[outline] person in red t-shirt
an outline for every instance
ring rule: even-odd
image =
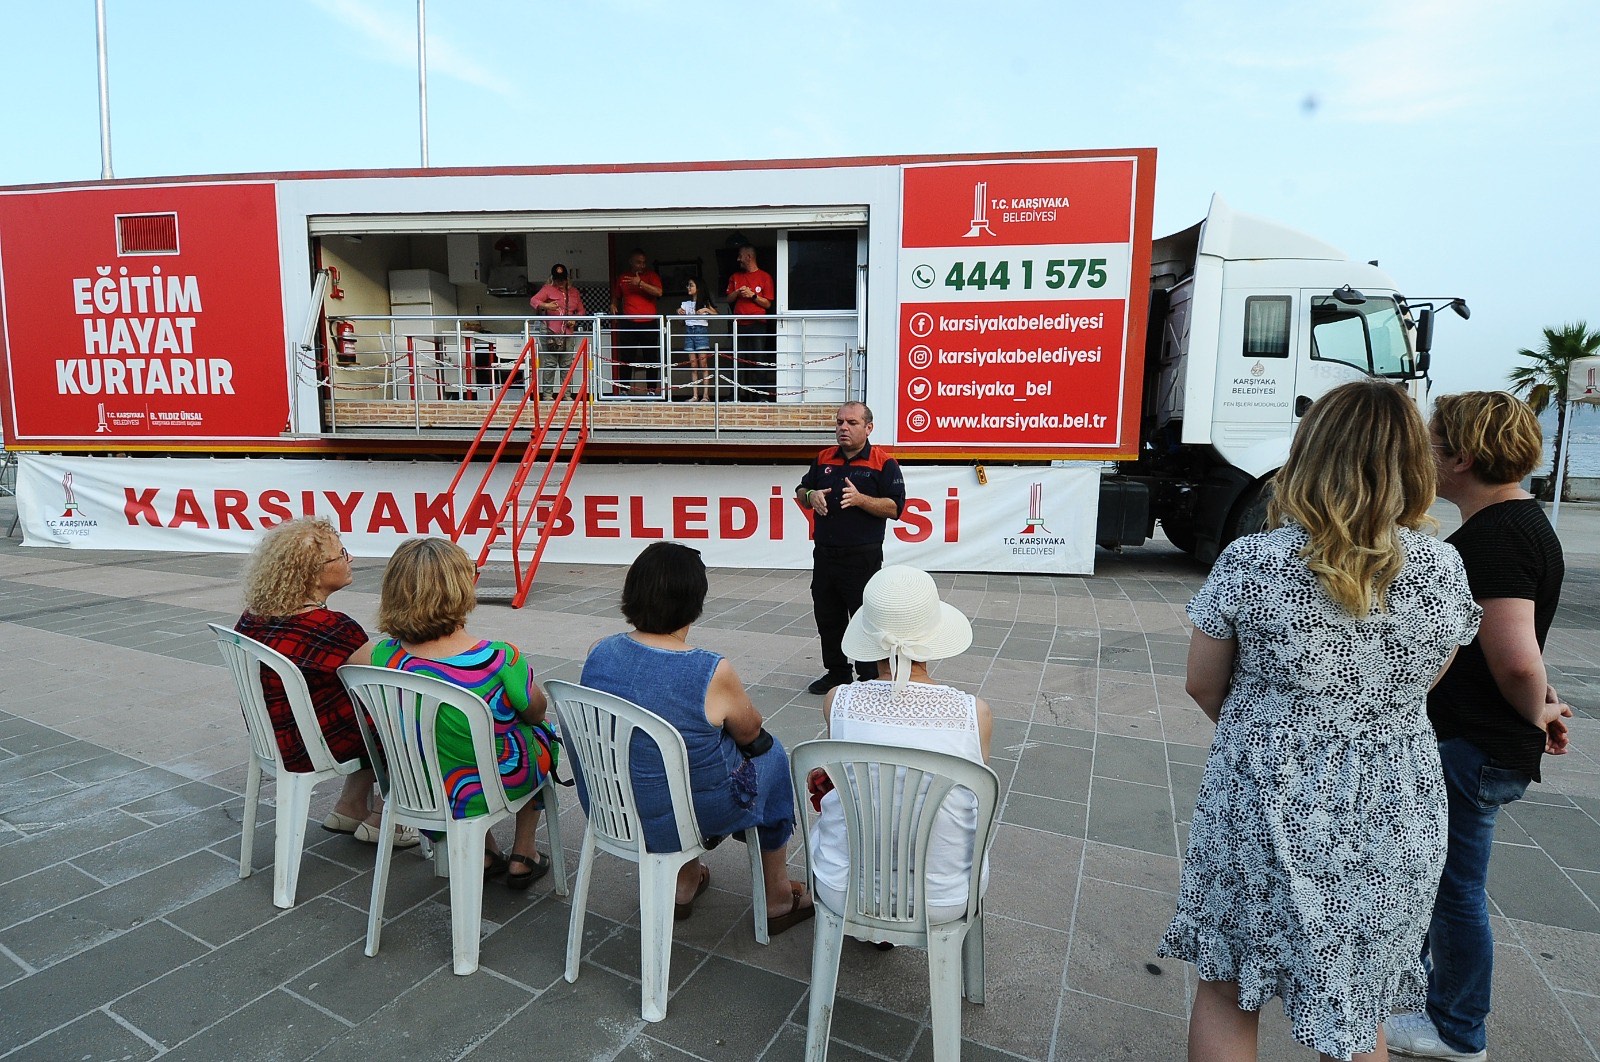
[[[734,357],[736,401],[773,402],[776,397],[775,323],[769,316],[774,312],[776,289],[772,276],[758,267],[754,247],[746,244],[739,248],[737,259],[738,270],[730,276],[725,293],[734,316]]]
[[[626,380],[628,394],[660,395],[661,341],[658,300],[663,294],[663,281],[657,273],[647,268],[647,257],[641,249],[635,249],[629,254],[628,269],[613,281],[609,312],[623,317],[613,323],[613,348],[616,352],[615,379],[620,392]]]

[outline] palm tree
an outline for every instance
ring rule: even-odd
[[[1600,355],[1600,329],[1591,333],[1584,321],[1564,324],[1560,329],[1544,328],[1544,345],[1538,349],[1520,349],[1516,355],[1532,363],[1514,368],[1508,375],[1513,393],[1522,395],[1535,414],[1541,413],[1553,402],[1557,411],[1556,448],[1564,436],[1566,418],[1568,414],[1567,391],[1569,370],[1575,359]],[[1553,464],[1551,477],[1543,492],[1543,500],[1552,500],[1555,490],[1555,469]],[[1561,488],[1562,501],[1573,500],[1565,476]],[[1554,461],[1559,461],[1559,453],[1553,448]]]

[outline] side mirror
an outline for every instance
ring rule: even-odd
[[[1415,343],[1420,368],[1423,357],[1431,351],[1435,321],[1435,313],[1432,307],[1423,307],[1419,309],[1416,321],[1416,339]]]

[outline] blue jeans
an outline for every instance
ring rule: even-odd
[[[1487,909],[1486,887],[1495,823],[1501,807],[1523,796],[1531,780],[1527,774],[1497,766],[1483,751],[1466,739],[1457,738],[1439,742],[1439,751],[1448,798],[1448,851],[1424,952],[1430,963],[1427,1013],[1445,1041],[1455,1050],[1471,1053],[1486,1049],[1485,1021],[1490,1008],[1493,945]]]

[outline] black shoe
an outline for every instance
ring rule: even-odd
[[[807,692],[814,695],[823,695],[836,686],[850,683],[854,677],[850,671],[844,672],[830,672],[810,683],[807,688]]]

